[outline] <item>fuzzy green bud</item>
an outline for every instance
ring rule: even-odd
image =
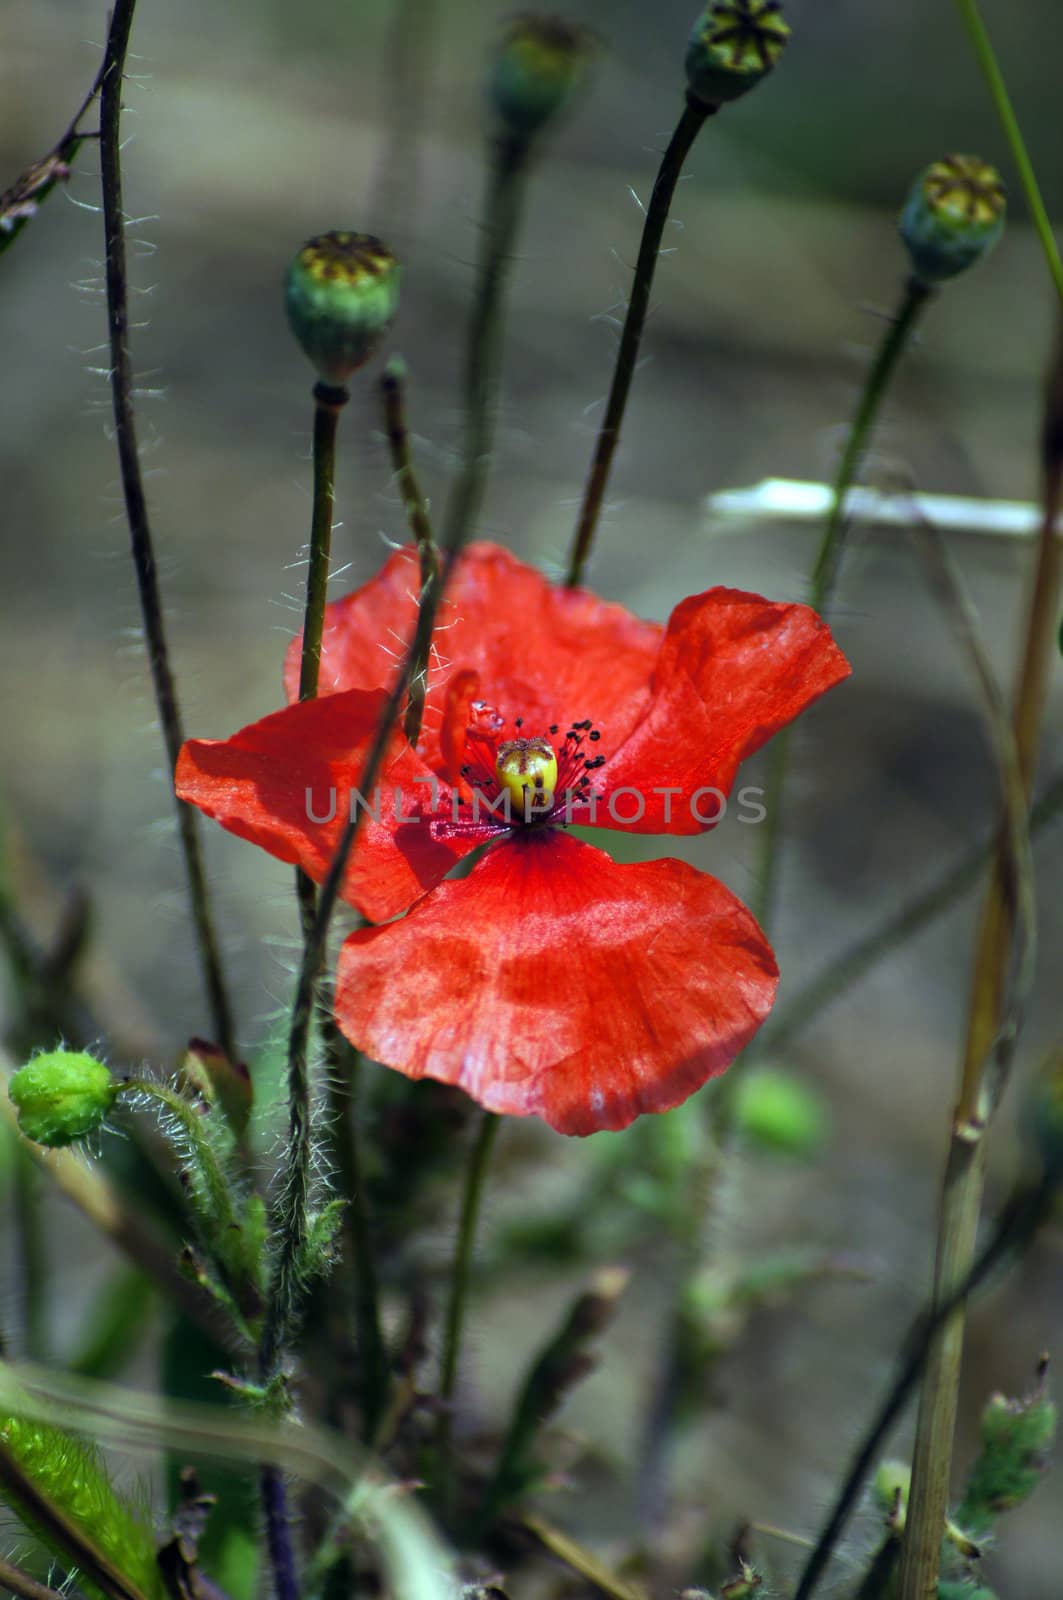
[[[324,383],[339,389],[367,361],[397,312],[400,270],[394,254],[375,236],[346,231],[332,231],[309,240],[300,250],[288,270],[286,281],[286,308],[291,329]]]
[[[700,16],[694,26],[687,49],[686,70],[689,91],[694,98],[708,105],[719,105],[738,98],[753,88],[773,69],[786,47],[791,31],[783,16],[780,0],[715,0]]]
[[[113,1079],[108,1067],[86,1053],[60,1050],[38,1055],[13,1075],[8,1084],[9,1097],[17,1109],[19,1126],[25,1136],[38,1144],[53,1147],[69,1145],[94,1133],[102,1124],[112,1107],[120,1087]]]
[[[583,78],[590,53],[590,35],[583,29],[555,16],[530,13],[515,17],[508,26],[491,62],[488,79],[489,100],[505,134],[521,143],[529,139],[566,107]]]
[[[917,278],[930,285],[948,280],[972,266],[992,248],[1003,232],[1006,208],[1005,185],[996,169],[976,156],[950,155],[932,164],[916,180],[898,223]]]
[[[736,1088],[734,1110],[736,1128],[748,1142],[767,1150],[798,1157],[810,1155],[823,1143],[826,1129],[823,1109],[817,1096],[793,1077],[779,1070],[765,1068],[749,1072],[739,1080]]]
[[[988,1532],[996,1515],[1020,1504],[1030,1496],[1043,1473],[1056,1434],[1056,1409],[1042,1382],[1032,1394],[1023,1400],[1011,1400],[1000,1394],[992,1395],[981,1417],[981,1452],[971,1472],[963,1502],[957,1511],[955,1521],[978,1537]]]

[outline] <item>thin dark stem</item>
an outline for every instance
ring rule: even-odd
[[[503,297],[521,214],[527,157],[527,146],[503,140],[496,146],[490,167],[477,286],[467,344],[463,386],[463,435],[458,475],[448,500],[441,537],[447,570],[456,550],[464,543],[480,511],[494,432],[494,412],[501,350]]]
[[[318,690],[324,619],[330,569],[332,528],[334,519],[336,444],[339,415],[349,399],[349,392],[344,388],[329,386],[319,382],[312,391],[315,403],[313,441],[313,506],[300,670],[299,700],[315,699]]]
[[[825,1570],[842,1531],[858,1499],[865,1480],[919,1378],[929,1350],[939,1330],[1009,1252],[1021,1253],[1031,1241],[1051,1205],[1056,1186],[1046,1179],[1035,1189],[1016,1192],[1005,1206],[993,1234],[957,1290],[936,1305],[930,1304],[914,1323],[906,1339],[898,1371],[891,1386],[851,1462],[838,1497],[803,1571],[793,1600],[809,1600]]]
[[[909,941],[953,905],[978,882],[995,849],[998,837],[995,833],[972,848],[923,892],[863,938],[818,976],[811,979],[766,1026],[758,1038],[757,1050],[778,1050],[789,1044],[828,1006],[883,959]],[[1063,772],[1051,780],[1030,813],[1031,838],[1063,813]]]
[[[14,1194],[23,1317],[23,1348],[30,1359],[43,1363],[49,1359],[48,1292],[49,1243],[42,1223],[39,1173],[26,1148],[21,1145],[14,1151]]]
[[[487,1111],[483,1115],[466,1170],[456,1248],[450,1281],[450,1290],[446,1316],[439,1393],[441,1404],[438,1439],[440,1482],[443,1504],[452,1514],[455,1489],[452,1456],[452,1432],[453,1410],[475,1238],[490,1155],[500,1120],[495,1113]]]
[[[858,408],[851,424],[833,484],[831,504],[821,544],[811,576],[809,602],[814,610],[824,615],[829,611],[845,542],[847,493],[860,473],[877,417],[900,358],[908,343],[919,315],[935,291],[914,277],[907,280],[898,312],[890,320],[861,394]],[[771,745],[764,799],[766,819],[762,829],[757,893],[751,906],[758,920],[769,931],[774,915],[780,865],[780,850],[786,779],[792,735],[789,729],[778,735]]]
[[[647,211],[638,258],[613,378],[576,529],[566,582],[571,588],[580,584],[591,548],[604,497],[635,370],[662,239],[674,192],[687,156],[706,119],[719,109],[690,97],[687,102],[660,165]]]
[[[106,283],[110,354],[110,379],[117,448],[141,612],[156,702],[170,770],[174,771],[184,735],[175,684],[169,661],[156,563],[139,458],[132,395],[133,386],[128,333],[128,296],[121,172],[121,105],[124,67],[136,0],[115,0],[100,84],[100,160],[106,248]],[[237,1060],[235,1031],[209,899],[195,810],[180,800],[176,804],[179,834],[190,894],[195,934],[216,1040],[230,1060]]]
[[[274,1600],[300,1600],[300,1590],[295,1568],[294,1547],[290,1524],[287,1490],[282,1472],[274,1466],[263,1466],[260,1472],[260,1484],[266,1529],[266,1536],[274,1589]]]
[[[392,361],[382,376],[381,383],[385,427],[393,472],[406,513],[408,523],[417,545],[420,567],[420,587],[422,596],[439,580],[439,558],[427,505],[412,463],[406,419],[404,373],[401,363]],[[415,662],[411,674],[408,702],[404,722],[404,731],[411,744],[416,745],[423,717],[427,691],[428,659]]]

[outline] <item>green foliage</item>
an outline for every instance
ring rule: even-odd
[[[116,1492],[95,1448],[45,1423],[9,1416],[0,1420],[0,1443],[7,1449],[22,1474],[120,1570],[132,1580],[150,1600],[165,1600],[165,1592],[155,1558],[155,1543],[149,1523],[134,1506]],[[67,1552],[52,1545],[48,1529],[40,1525],[9,1489],[4,1493],[16,1515],[62,1558]],[[102,1600],[96,1587],[82,1576],[78,1586]]]
[[[826,1116],[819,1096],[788,1073],[767,1067],[743,1073],[734,1094],[734,1115],[736,1132],[749,1144],[766,1151],[803,1158],[813,1155],[823,1144],[826,1134]]]

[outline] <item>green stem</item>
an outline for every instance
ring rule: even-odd
[[[175,683],[169,660],[155,556],[140,465],[132,393],[132,373],[128,333],[128,294],[121,173],[121,103],[124,69],[136,0],[115,0],[100,83],[100,165],[106,248],[106,285],[110,355],[110,380],[117,449],[139,599],[157,707],[171,774],[175,769],[184,736]],[[184,802],[176,802],[178,827],[191,899],[195,935],[217,1043],[232,1062],[238,1059],[233,1020],[208,893],[195,810]]]
[[[503,298],[522,210],[527,164],[527,146],[503,139],[493,151],[483,223],[483,239],[477,287],[467,345],[463,387],[463,435],[459,473],[447,504],[441,540],[448,570],[456,551],[463,545],[480,512],[494,430],[494,410],[501,351]]]
[[[0,1587],[8,1590],[20,1600],[63,1600],[59,1593],[42,1584],[7,1561],[0,1559]]]
[[[1000,68],[976,0],[957,0],[958,9],[984,76],[1021,182],[1031,216],[1057,294],[1063,304],[1063,264],[1028,151]]]
[[[453,1515],[455,1490],[452,1450],[453,1409],[475,1237],[490,1154],[500,1121],[497,1114],[487,1111],[483,1115],[466,1170],[456,1249],[452,1269],[445,1327],[439,1394],[441,1405],[438,1436],[438,1453],[442,1502],[448,1513]]]
[[[612,382],[575,533],[566,584],[573,588],[581,583],[596,529],[634,375],[664,229],[683,165],[706,119],[719,108],[689,97],[661,162],[646,214],[638,258]]]
[[[919,315],[935,291],[914,276],[907,281],[898,312],[890,320],[862,392],[847,438],[833,483],[831,504],[821,544],[811,576],[809,602],[813,609],[825,616],[831,603],[845,540],[847,495],[860,472],[880,408]],[[777,897],[782,823],[787,772],[792,734],[788,728],[774,739],[769,756],[765,796],[766,819],[762,829],[757,893],[752,907],[757,918],[766,929],[770,929]]]
[[[406,419],[404,369],[400,361],[392,360],[383,374],[380,386],[383,403],[385,427],[393,472],[406,513],[408,524],[418,549],[420,569],[420,591],[423,596],[439,581],[440,565],[427,504],[412,463]],[[403,730],[412,746],[416,746],[422,722],[427,692],[428,658],[413,663]]]
[[[299,697],[300,701],[315,698],[318,690],[324,618],[330,569],[331,538],[334,518],[336,442],[339,415],[349,399],[348,390],[319,382],[312,391],[315,404],[313,440],[313,507],[300,671]]]
[[[47,1311],[48,1273],[48,1245],[42,1224],[40,1186],[37,1168],[22,1142],[14,1151],[13,1176],[16,1226],[18,1243],[24,1349],[31,1359],[44,1363],[49,1359],[49,1331]]]

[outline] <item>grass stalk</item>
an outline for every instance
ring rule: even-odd
[[[1003,1020],[1015,925],[1017,892],[1008,831],[1002,827],[996,860],[980,923],[959,1087],[938,1218],[934,1286],[935,1304],[947,1300],[968,1270],[973,1257],[984,1184],[986,1156],[984,1131],[1003,1089],[1003,1072],[985,1069]],[[930,1350],[917,1420],[912,1483],[898,1586],[898,1600],[921,1600],[935,1592],[948,1494],[965,1325],[962,1303],[944,1322]],[[1012,722],[1020,785],[1027,805],[1034,778],[1049,666],[1054,657],[1061,560],[1056,524],[1063,501],[1063,345],[1049,378],[1043,440],[1043,519],[1025,631]]]

